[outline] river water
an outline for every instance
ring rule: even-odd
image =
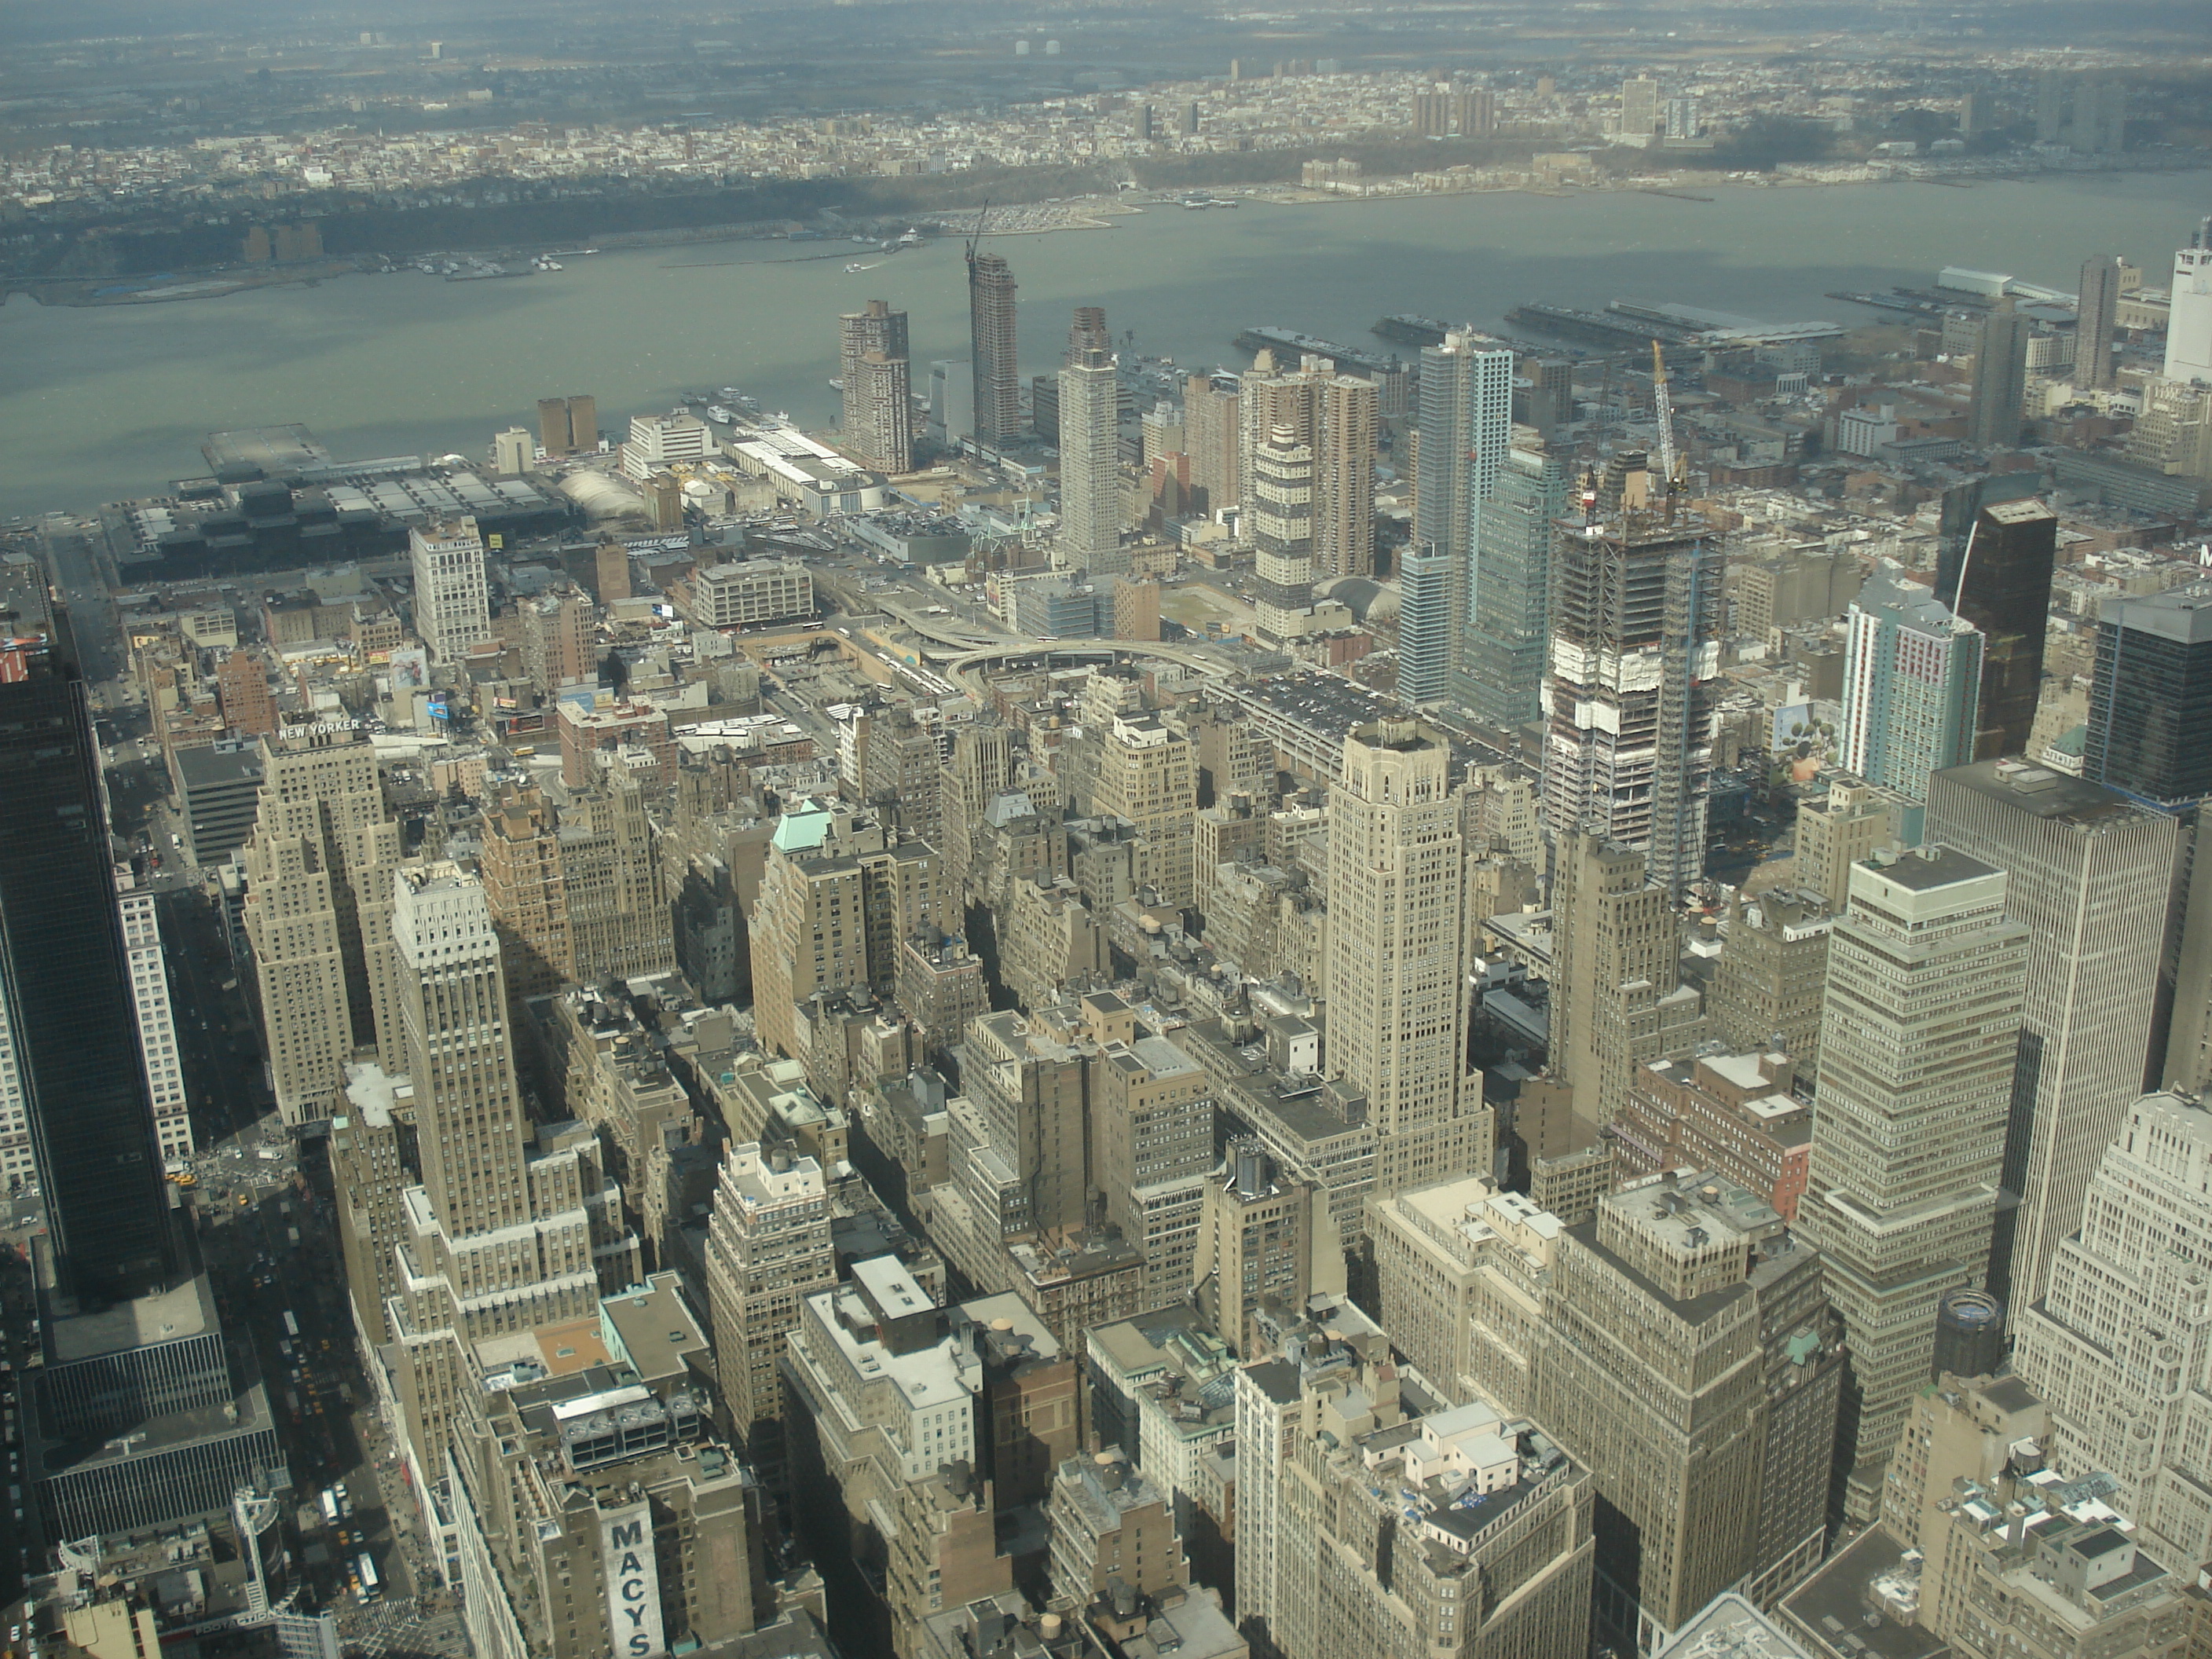
[[[928,359],[965,356],[966,308],[959,246],[949,240],[886,257],[851,245],[730,242],[569,258],[562,272],[458,284],[410,271],[167,303],[89,308],[41,307],[19,296],[0,307],[0,518],[160,492],[167,480],[202,471],[202,434],[229,428],[303,422],[343,458],[485,452],[495,428],[532,422],[539,395],[593,392],[605,430],[619,435],[631,414],[664,410],[678,392],[734,385],[810,423],[832,415],[837,314],[879,296],[908,310],[918,381]],[[1856,325],[1875,315],[1823,294],[1928,283],[1946,264],[1993,269],[2070,291],[2085,256],[2124,253],[2162,287],[2175,248],[2212,204],[2212,182],[2201,172],[1985,181],[1964,189],[1920,184],[1790,188],[1696,186],[1711,202],[1620,191],[1557,198],[1503,194],[1191,212],[1168,207],[1115,220],[1115,228],[994,239],[1020,283],[1024,371],[1054,367],[1073,305],[1103,304],[1115,333],[1134,329],[1137,349],[1200,367],[1245,362],[1231,342],[1243,327],[1268,323],[1371,347],[1369,325],[1390,311],[1492,323],[1527,299],[1597,309],[1619,296],[1688,303],[1777,320],[1829,317]]]

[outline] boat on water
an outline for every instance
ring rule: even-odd
[[[732,424],[734,417],[731,410],[721,404],[711,404],[705,410],[708,420],[719,424]]]
[[[844,383],[842,378],[833,377],[827,381],[830,389],[842,393],[844,388]]]

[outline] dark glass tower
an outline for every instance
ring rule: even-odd
[[[2172,806],[2212,799],[2212,582],[2142,598],[2115,599],[2105,604],[2100,625],[2085,751],[2084,775],[2138,798]]]
[[[1982,507],[1955,572],[1939,568],[1937,598],[1983,634],[1985,642],[1973,759],[1983,761],[2024,755],[2028,746],[2039,696],[2055,559],[2057,520],[2050,508],[2031,497]]]
[[[0,999],[13,1039],[34,1159],[43,1186],[50,1231],[64,1288],[86,1306],[132,1298],[167,1281],[176,1261],[118,908],[109,837],[86,692],[65,617],[43,638],[11,640],[0,651]]]

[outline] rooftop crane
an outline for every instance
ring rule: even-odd
[[[1676,463],[1668,380],[1661,343],[1656,337],[1652,342],[1654,395],[1657,429],[1659,473],[1670,517],[1675,483]]]

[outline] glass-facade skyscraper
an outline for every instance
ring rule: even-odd
[[[1474,596],[1473,629],[1463,651],[1469,708],[1483,722],[1508,730],[1542,718],[1542,688],[1548,629],[1548,572],[1555,523],[1567,510],[1569,489],[1566,465],[1559,456],[1534,450],[1510,450],[1487,498],[1480,503],[1477,514],[1480,569]]]
[[[43,637],[9,641],[0,658],[0,990],[59,1272],[68,1291],[86,1307],[132,1298],[166,1284],[177,1264],[118,904],[106,806],[87,695],[66,618],[58,616]]]
[[[2212,581],[2158,594],[2107,600],[2101,612],[2084,753],[2084,775],[2140,799],[2177,806],[2212,797]]]

